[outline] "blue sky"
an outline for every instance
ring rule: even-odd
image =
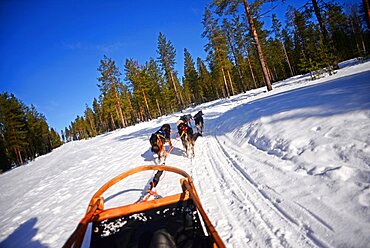
[[[70,124],[78,115],[82,116],[85,109],[85,104],[91,105],[94,97],[98,98],[99,94],[97,83],[99,61],[106,55],[114,59],[123,74],[123,68],[126,58],[136,59],[141,64],[145,63],[151,57],[157,59],[157,39],[160,31],[173,43],[177,53],[177,70],[182,77],[183,72],[183,51],[186,47],[195,61],[197,57],[205,58],[204,46],[207,40],[200,38],[204,28],[201,23],[205,5],[211,1],[191,0],[185,1],[181,0],[141,1],[115,0],[0,0],[0,92],[6,91],[13,94],[27,105],[35,105],[38,111],[46,116],[48,124],[59,132]]]
[[[105,55],[114,59],[123,73],[123,66],[126,58],[137,59],[141,64],[147,62],[150,57],[157,58],[157,39],[160,31],[173,43],[177,51],[178,71],[182,70],[183,49],[187,48],[194,57],[205,57],[203,47],[206,41],[201,38],[202,29],[201,20],[205,4],[200,1],[170,1],[166,0],[156,1],[87,1],[51,0],[47,1],[33,0],[0,0],[0,92],[6,91],[14,94],[27,105],[34,104],[39,112],[46,116],[49,126],[53,127],[59,132],[79,115],[83,115],[85,104],[91,105],[93,98],[99,96],[99,90],[97,86],[98,68],[100,59]]]

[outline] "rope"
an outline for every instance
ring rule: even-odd
[[[160,181],[162,181],[165,175],[165,172],[162,178],[161,177],[163,171],[159,170],[160,171],[157,171],[153,178],[153,179],[150,183],[150,189],[147,190],[147,194],[144,198],[143,200],[142,200],[138,202],[146,202],[153,194],[153,196],[157,196],[158,195],[157,192],[150,190],[153,188],[157,186]],[[185,131],[184,129],[180,136],[180,138],[178,141],[176,138],[176,142],[166,151],[165,152],[164,162],[161,164],[164,165],[167,157],[171,152],[177,143],[185,133]]]
[[[136,202],[138,203],[142,202],[146,202],[150,197],[151,196],[157,197],[158,195],[156,191],[147,190],[147,194],[143,199],[143,200]]]
[[[167,152],[166,150],[165,153],[165,159],[163,159],[166,160],[167,157],[171,152],[174,148],[177,143],[181,138],[184,134],[185,132],[184,130],[180,136],[180,139],[176,139],[175,137],[175,143],[171,146],[170,147]],[[165,163],[165,161],[163,163],[164,165]]]

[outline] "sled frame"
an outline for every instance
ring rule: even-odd
[[[196,191],[192,180],[189,174],[182,170],[172,166],[156,165],[144,165],[129,170],[120,174],[103,185],[94,195],[91,199],[86,211],[85,217],[83,217],[74,231],[63,246],[64,248],[75,247],[81,247],[88,225],[88,224],[92,222],[105,220],[131,214],[136,212],[140,212],[155,208],[164,206],[187,200],[192,199],[194,204],[202,218],[205,224],[208,234],[213,238],[213,247],[223,248],[225,246],[204,210],[200,202],[199,196]],[[108,209],[104,209],[104,199],[101,195],[115,184],[128,177],[139,172],[145,171],[149,171],[151,170],[156,170],[172,172],[184,176],[180,180],[183,192],[181,193],[149,201],[136,203]]]

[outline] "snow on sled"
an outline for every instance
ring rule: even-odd
[[[151,166],[141,166],[127,171],[110,180],[97,191],[90,201],[86,214],[82,219],[63,247],[80,247],[84,239],[88,224],[92,222],[90,247],[133,247],[137,248],[146,247],[162,247],[160,248],[175,247],[225,247],[221,239],[205,212],[201,204],[191,178],[187,173],[177,168],[169,166],[164,166],[155,165]],[[136,173],[149,170],[166,171],[176,173],[183,177],[180,182],[182,189],[181,193],[156,199],[150,201],[140,202],[118,207],[108,209],[104,209],[104,199],[101,195],[112,186],[127,177]]]

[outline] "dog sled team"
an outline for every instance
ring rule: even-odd
[[[195,142],[199,136],[203,136],[203,130],[204,124],[203,115],[202,111],[200,111],[192,117],[191,114],[187,114],[180,117],[176,124],[178,137],[180,138],[186,154],[190,158],[194,157],[194,148]],[[151,151],[157,155],[159,161],[166,156],[165,144],[168,143],[170,147],[168,151],[169,153],[173,148],[170,136],[171,134],[176,133],[171,131],[171,126],[168,124],[163,124],[161,128],[151,135],[150,139]],[[194,120],[195,126],[198,132],[194,133],[191,123],[191,120]]]

